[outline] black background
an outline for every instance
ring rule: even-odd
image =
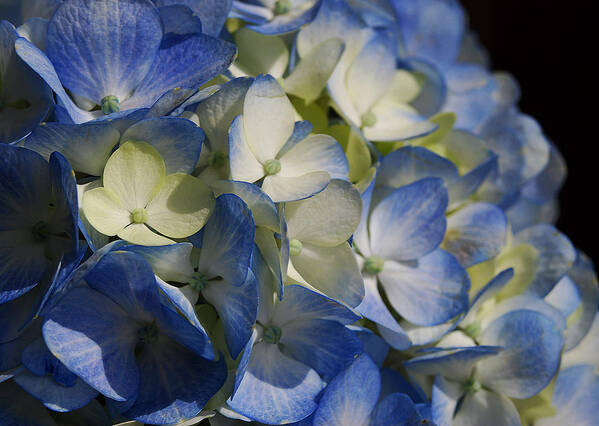
[[[599,260],[599,235],[597,221],[599,214],[599,157],[598,140],[599,132],[595,133],[592,128],[599,125],[599,115],[594,118],[599,102],[595,87],[597,79],[596,66],[590,63],[597,57],[597,42],[591,40],[591,32],[596,37],[598,22],[591,23],[592,15],[590,1],[524,0],[460,0],[470,17],[470,27],[478,33],[479,39],[489,52],[493,69],[509,71],[519,82],[522,94],[520,102],[520,110],[538,119],[547,137],[555,143],[565,158],[568,168],[568,177],[560,195],[561,214],[557,226],[569,236],[574,245],[588,254],[597,264]]]

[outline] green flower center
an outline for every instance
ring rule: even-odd
[[[296,256],[300,254],[303,248],[303,244],[299,240],[295,239],[291,239],[289,243],[289,252],[290,256]]]
[[[273,159],[265,162],[263,166],[265,174],[268,175],[273,175],[279,173],[281,169],[281,165],[279,160]]]
[[[276,15],[280,15],[285,14],[289,12],[291,8],[291,1],[289,0],[276,0],[273,12]]]
[[[464,393],[471,395],[472,395],[481,390],[482,386],[480,382],[473,378],[470,378],[464,383],[463,387]]]
[[[211,152],[208,158],[208,165],[214,168],[219,168],[223,166],[225,164],[226,160],[226,155],[220,151]]]
[[[101,109],[103,113],[103,114],[107,115],[121,111],[120,110],[120,105],[119,101],[117,97],[112,95],[108,95],[101,100]]]
[[[148,218],[148,216],[147,211],[143,208],[136,208],[131,212],[130,217],[131,222],[134,223],[138,224],[147,222]]]
[[[361,116],[361,122],[363,127],[369,127],[374,126],[377,122],[377,117],[374,113],[369,111]]]
[[[364,265],[364,271],[371,275],[376,275],[383,271],[384,263],[384,259],[376,256],[371,256],[373,257],[366,258]]]
[[[32,228],[32,232],[34,240],[37,242],[42,242],[46,240],[47,240],[50,235],[50,231],[48,229],[48,225],[46,222],[42,221],[38,221]]]
[[[209,280],[207,276],[201,272],[194,272],[190,281],[189,284],[195,291],[200,292],[204,289]]]
[[[146,344],[152,344],[156,342],[158,338],[158,329],[155,321],[150,324],[144,326],[138,330],[138,337],[140,342]]]
[[[271,344],[277,344],[280,340],[282,335],[282,331],[280,327],[276,326],[270,326],[265,329],[264,334],[264,341]]]

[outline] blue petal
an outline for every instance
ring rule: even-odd
[[[569,424],[592,425],[596,420],[599,398],[599,378],[591,365],[582,364],[574,366],[561,370],[557,378],[552,403],[557,410],[557,415],[553,417],[545,419],[541,419],[536,423],[540,426],[547,426],[565,424]]]
[[[233,398],[244,376],[250,361],[253,347],[256,342],[258,338],[258,333],[256,329],[257,328],[253,328],[250,338],[243,349],[243,352],[238,364],[235,374],[234,388],[233,389],[231,398]]]
[[[177,35],[173,33],[165,35],[150,70],[143,80],[137,87],[131,97],[122,103],[122,109],[150,106],[169,90],[181,87],[191,89],[196,89],[211,78],[225,71],[234,59],[236,52],[235,46],[222,40],[201,34]]]
[[[292,357],[317,371],[324,380],[328,381],[336,375],[357,357],[363,350],[361,342],[353,332],[341,324],[328,320],[313,319],[305,321],[294,321],[281,327],[282,331],[281,343]]]
[[[173,281],[183,283],[188,282],[193,273],[193,267],[191,263],[192,245],[189,243],[178,243],[162,246],[151,246],[129,245],[119,248],[119,250],[133,252],[143,257],[151,266],[155,274],[166,281]]]
[[[282,301],[276,305],[276,310],[271,321],[275,325],[281,326],[290,322],[316,319],[337,321],[343,324],[350,324],[361,318],[348,308],[333,300],[321,294],[308,289],[300,285],[290,285],[285,287],[285,295]]]
[[[234,397],[227,401],[231,408],[243,415],[260,422],[270,424],[289,423],[301,420],[310,415],[317,407],[315,400],[324,385],[317,373],[305,365],[294,360],[281,353],[276,345],[265,343],[259,343],[254,346],[247,369]]]
[[[73,0],[62,4],[53,15],[48,27],[46,52],[63,84],[76,95],[82,96],[99,105],[104,97],[111,95],[117,97],[122,104],[150,71],[162,38],[162,25],[158,11],[149,1],[126,2]]]
[[[79,231],[78,227],[79,219],[79,212],[77,186],[74,173],[68,161],[59,152],[55,152],[50,155],[49,165],[52,187],[52,191],[55,198],[53,217],[54,221],[59,222],[54,226],[59,226],[60,231],[64,232],[70,237],[71,241],[69,246],[70,250],[66,250],[67,255],[70,254],[76,256],[79,250]]]
[[[444,77],[439,69],[425,60],[418,58],[407,58],[406,63],[407,67],[410,71],[415,72],[420,76],[424,77],[421,90],[417,97],[410,103],[418,112],[426,117],[430,117],[440,111],[445,101],[447,93],[447,89]]]
[[[440,374],[435,377],[435,379],[432,391],[432,398],[431,405],[432,417],[435,424],[441,426],[452,426],[453,418],[459,399],[463,396],[463,385],[460,383],[456,383],[447,380]]]
[[[565,350],[567,351],[575,347],[586,335],[590,329],[596,314],[596,310],[599,300],[599,289],[597,285],[597,279],[592,265],[589,259],[579,252],[577,260],[572,268],[566,277],[562,278],[546,298],[549,303],[561,310],[566,319],[574,312],[572,309],[577,309],[576,313],[573,317],[575,321],[568,321],[568,326],[565,332],[566,346]],[[566,304],[573,299],[575,305],[564,311],[564,304]],[[571,297],[561,291],[564,287],[570,290]]]
[[[371,414],[379,397],[381,386],[380,374],[376,365],[367,355],[362,355],[357,358],[343,371],[336,376],[328,385],[320,401],[319,406],[314,416],[314,426],[320,426],[333,424],[337,425],[362,424],[367,424]]]
[[[54,411],[65,412],[75,410],[83,407],[98,395],[98,392],[80,379],[77,379],[75,383],[69,387],[64,386],[58,383],[50,376],[38,376],[26,371],[15,377],[14,381],[27,392],[38,399],[48,408]]]
[[[452,63],[456,60],[461,44],[465,21],[464,13],[460,5],[454,1],[434,0],[430,1],[408,0],[403,1],[393,0],[392,4],[396,12],[406,50],[413,56],[424,58],[435,63],[441,68]]]
[[[282,147],[277,155],[280,157],[284,155],[288,151],[292,148],[298,143],[306,139],[313,130],[313,126],[311,122],[306,120],[295,122],[293,132],[283,147]]]
[[[198,270],[209,278],[220,277],[230,285],[237,286],[244,284],[250,264],[250,260],[254,244],[254,224],[251,211],[241,198],[233,194],[223,194],[216,199],[214,210],[203,231],[202,247],[198,264]],[[190,239],[192,243],[196,242],[193,235]]]
[[[454,182],[459,176],[457,168],[452,162],[422,147],[406,146],[390,153],[383,158],[377,177],[376,186],[388,186],[394,188],[398,188],[428,177],[437,177],[441,178],[448,184]]]
[[[396,393],[388,396],[379,403],[372,414],[370,426],[383,426],[393,424],[408,426],[420,426],[425,423],[424,419],[411,399],[405,394]]]
[[[49,351],[43,340],[40,335],[40,337],[27,346],[23,351],[21,357],[23,365],[33,374],[39,376],[52,375],[54,380],[64,386],[69,387],[74,385],[78,377],[70,371],[55,357]]]
[[[502,210],[493,204],[483,203],[473,203],[461,209],[449,216],[447,224],[447,232],[442,246],[457,258],[461,265],[466,268],[485,261],[497,256],[506,243],[507,229],[507,219]]]
[[[252,327],[256,321],[258,310],[258,289],[256,279],[252,271],[248,268],[245,282],[241,285],[232,285],[226,281],[220,282],[209,283],[203,291],[202,294],[207,301],[214,306],[220,317],[223,322],[225,335],[228,349],[232,358],[236,359],[248,341],[252,333]]]
[[[225,154],[228,153],[228,131],[231,124],[235,117],[241,114],[243,109],[243,102],[246,92],[254,80],[250,78],[236,78],[221,86],[220,90],[200,103],[196,109],[202,128],[205,132],[207,137],[207,144],[210,152],[220,151]]]
[[[477,65],[471,64],[454,64],[445,74],[448,87],[448,95],[443,110],[456,113],[457,117],[455,128],[464,130],[475,131],[489,119],[495,108],[496,102],[492,95],[497,90],[497,82],[489,71]]]
[[[551,380],[558,370],[564,341],[561,331],[549,317],[534,311],[526,310],[517,310],[506,314],[491,323],[484,331],[479,340],[480,344],[502,346],[506,348],[495,357],[481,361],[477,370],[478,378],[482,384],[509,397],[518,398],[529,398],[541,391]]]
[[[9,143],[17,141],[26,135],[47,116],[54,102],[51,91],[44,81],[15,54],[14,43],[18,36],[13,25],[3,20],[0,24],[0,57],[2,57],[2,97],[3,107],[0,111],[0,143]],[[27,107],[15,106],[14,103],[25,100],[29,105]]]
[[[383,270],[378,276],[384,288],[390,303],[399,314],[412,323],[418,325],[437,325],[449,320],[468,308],[468,291],[470,287],[470,281],[468,275],[453,256],[443,250],[439,249],[415,261],[409,262],[402,262],[386,261]]]
[[[315,17],[323,0],[305,0],[301,3],[305,3],[307,7],[302,7],[295,11],[292,10],[290,13],[276,16],[269,22],[259,25],[251,25],[247,27],[262,34],[271,35],[287,33],[295,30],[306,24],[310,23]]]
[[[127,129],[120,139],[122,143],[129,141],[141,141],[149,143],[159,152],[164,160],[167,174],[178,173],[192,173],[198,161],[204,138],[203,130],[189,120],[173,117],[150,118],[139,122]]]
[[[139,391],[134,403],[122,414],[127,417],[135,419],[143,423],[158,424],[169,424],[178,423],[196,416],[208,401],[225,383],[227,372],[223,357],[219,362],[210,362],[200,357],[167,338],[152,345],[146,345],[138,359],[140,375]]]
[[[23,368],[21,365],[21,356],[24,349],[41,335],[41,322],[39,321],[33,324],[17,337],[5,343],[0,343],[0,383],[5,380],[6,380]]]
[[[410,345],[410,340],[407,336],[404,331],[394,318],[384,302],[378,290],[376,277],[365,276],[364,279],[365,294],[363,300],[356,308],[363,316],[383,327],[393,334],[394,339],[388,340],[385,334],[381,334],[389,344],[396,349],[401,350],[407,349]]]
[[[487,346],[472,346],[474,347],[456,348],[440,350],[413,358],[407,361],[404,365],[409,373],[428,375],[442,374],[444,377],[457,382],[464,383],[471,375],[475,364],[484,359],[495,356],[501,351],[501,347]]]
[[[537,203],[543,203],[548,202],[554,199],[561,188],[565,179],[567,171],[565,161],[555,146],[551,146],[549,160],[543,171],[525,184],[522,189],[522,194],[528,199]]]
[[[438,178],[426,178],[395,190],[374,208],[371,215],[369,228],[372,253],[384,259],[403,260],[416,259],[434,250],[442,240],[446,227],[445,211],[448,203],[448,194],[442,180]]]
[[[77,107],[66,92],[62,84],[50,59],[42,51],[27,40],[23,38],[18,38],[15,43],[15,49],[20,58],[30,66],[52,89],[55,93],[67,116],[75,123],[80,123],[88,121],[94,118],[93,114],[84,111]],[[60,109],[57,105],[56,111],[57,115]]]
[[[128,400],[136,396],[139,383],[139,374],[135,360],[134,351],[137,340],[137,330],[141,326],[130,319],[126,312],[109,298],[98,292],[87,288],[75,288],[70,291],[53,310],[48,313],[43,328],[44,339],[51,352],[69,369],[105,396],[120,401]]]
[[[381,381],[382,383],[380,399],[382,399],[389,395],[396,393],[400,393],[408,395],[415,403],[424,403],[428,401],[428,398],[424,392],[418,385],[409,382],[398,372],[390,368],[381,368]]]
[[[257,186],[248,182],[234,181],[216,181],[210,185],[216,196],[223,194],[234,194],[241,198],[247,205],[250,209],[256,226],[269,228],[270,230],[280,232],[280,221],[276,206],[272,200]]]
[[[154,274],[149,264],[140,256],[131,252],[110,252],[103,256],[85,276],[85,280],[90,287],[105,295],[126,311],[129,316],[146,320],[153,314],[161,313],[160,297]]]
[[[384,340],[369,329],[355,326],[346,326],[355,332],[357,336],[361,341],[364,351],[377,365],[380,369],[381,368],[386,357],[389,352],[389,345]]]
[[[155,316],[159,332],[167,336],[181,344],[194,353],[203,357],[206,359],[213,360],[215,356],[209,337],[195,315],[190,317],[193,312],[193,308],[180,292],[176,300],[173,296],[173,292],[169,292],[172,299],[176,307],[182,306],[183,316],[169,303],[163,305],[160,313]],[[163,283],[160,287],[164,290],[168,284]]]
[[[36,128],[25,140],[24,147],[37,152],[48,160],[54,151],[60,152],[69,162],[76,171],[95,176],[101,176],[105,165],[114,147],[118,142],[120,135],[109,123],[98,124],[94,123],[78,125],[74,125],[54,123],[46,123]]]
[[[521,231],[515,236],[515,244],[520,243],[525,243],[530,244],[535,247],[538,253],[538,261],[535,276],[532,281],[528,286],[526,292],[543,297],[548,294],[551,290],[573,265],[576,257],[576,253],[574,248],[568,238],[551,225],[547,224],[540,224],[532,226]]]
[[[160,7],[180,4],[189,7],[200,20],[202,24],[202,33],[215,37],[219,36],[232,5],[232,0],[154,0],[155,4]]]
[[[32,228],[40,220],[47,221],[48,212],[51,201],[51,178],[48,165],[40,155],[26,149],[0,144],[0,266],[0,305],[20,296],[35,286],[43,276],[50,264],[44,253],[44,244],[37,243],[33,237]]]
[[[493,297],[507,285],[514,276],[514,268],[509,268],[500,272],[487,283],[476,295],[472,300],[469,310],[463,320],[464,323],[469,323],[477,314],[483,303]]]
[[[164,33],[185,34],[202,33],[202,22],[189,7],[181,4],[176,4],[164,6],[157,4],[164,29]]]

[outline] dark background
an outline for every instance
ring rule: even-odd
[[[599,265],[599,227],[597,223],[599,215],[599,153],[597,137],[599,131],[592,132],[591,126],[599,126],[599,115],[594,118],[599,102],[595,87],[597,79],[596,66],[590,63],[597,58],[597,43],[591,41],[591,31],[596,37],[598,22],[591,23],[591,10],[590,1],[525,0],[460,0],[470,17],[470,27],[478,33],[479,39],[489,52],[493,69],[509,71],[519,82],[522,94],[520,102],[521,110],[537,119],[548,138],[555,143],[565,158],[568,168],[568,176],[560,196],[561,212],[557,227],[569,236],[574,245],[588,254]]]

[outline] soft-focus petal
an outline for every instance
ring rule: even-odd
[[[310,197],[322,191],[327,186],[330,181],[330,176],[328,172],[322,171],[314,171],[301,176],[293,177],[285,177],[277,175],[270,176],[266,176],[261,189],[275,202],[284,202],[300,200]]]

